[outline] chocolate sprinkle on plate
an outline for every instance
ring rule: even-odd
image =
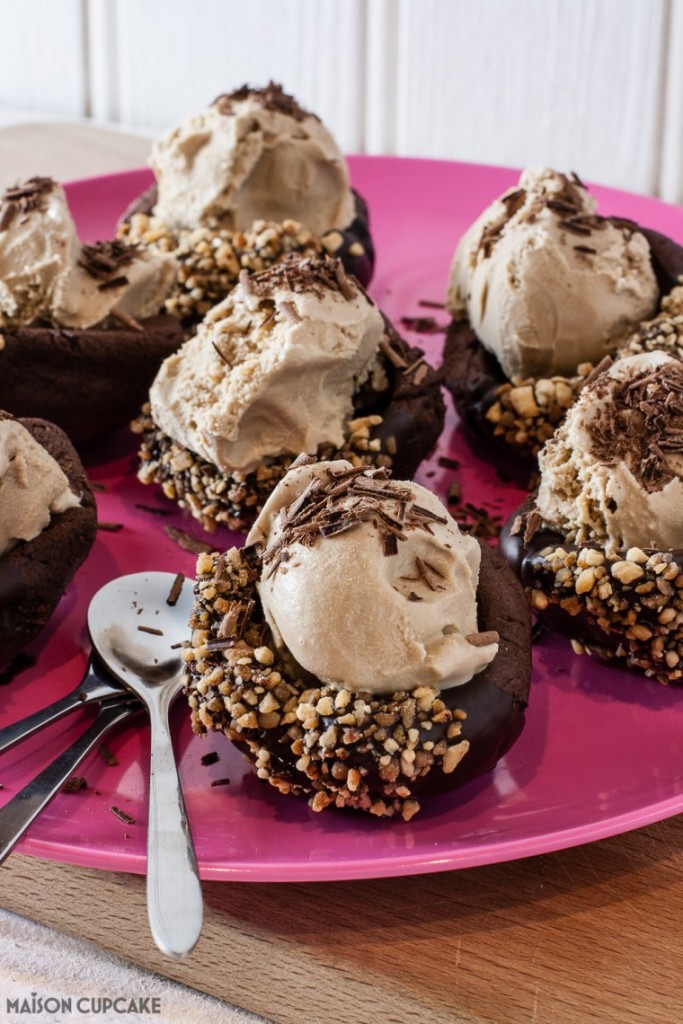
[[[175,578],[170,591],[166,599],[167,606],[175,606],[181,593],[185,579],[185,575],[182,573],[178,573]]]
[[[136,819],[121,809],[113,805],[109,808],[120,820],[126,824],[134,824]]]

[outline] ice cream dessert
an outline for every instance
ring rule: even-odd
[[[181,272],[178,288],[169,301],[169,310],[181,312],[187,323],[200,318],[229,291],[241,269],[263,270],[280,256],[295,250],[307,256],[326,252],[342,259],[347,270],[366,284],[371,277],[374,258],[365,203],[351,188],[346,161],[330,132],[317,116],[305,110],[273,81],[263,89],[246,86],[218,97],[210,106],[169,131],[154,143],[150,162],[157,184],[123,216],[122,236],[175,254],[188,273]]]
[[[0,412],[0,665],[4,665],[34,639],[46,624],[73,575],[90,550],[96,532],[96,514],[93,496],[86,475],[75,451],[63,431],[46,421],[35,419],[19,420]]]
[[[541,479],[538,491],[506,525],[500,544],[528,589],[532,606],[544,620],[570,634],[579,649],[621,660],[667,683],[683,679],[683,520],[679,511],[683,508],[683,363],[657,350],[622,358],[588,382],[563,423],[538,456]]]
[[[159,314],[176,276],[175,260],[115,241],[86,245],[78,238],[62,187],[48,178],[33,178],[23,184],[6,190],[0,199],[0,330],[3,342],[0,352],[0,405],[17,416],[42,416],[64,428],[73,440],[81,441],[112,426],[124,424],[138,406],[162,358],[181,344],[182,334],[176,319]]]
[[[445,380],[466,423],[476,431],[522,457],[534,456],[562,419],[583,385],[584,379],[606,355],[611,355],[640,324],[655,315],[662,290],[669,292],[683,269],[683,251],[674,243],[627,220],[598,216],[595,201],[578,178],[546,169],[524,171],[517,187],[493,202],[462,237],[453,258],[445,303],[453,318],[444,353]]]
[[[520,734],[530,679],[529,613],[520,586],[497,554],[461,532],[439,500],[419,484],[392,481],[387,470],[354,466],[345,459],[322,463],[301,455],[274,490],[247,537],[247,548],[198,557],[191,644],[186,652],[187,694],[195,732],[223,731],[252,761],[258,776],[283,792],[307,796],[316,812],[330,806],[360,809],[379,816],[411,817],[419,808],[419,797],[461,784],[491,769]]]
[[[398,466],[402,475],[411,475],[438,438],[443,422],[443,405],[436,373],[425,363],[422,351],[409,347],[396,333],[358,282],[345,274],[341,261],[329,257],[303,260],[292,255],[259,274],[243,272],[234,290],[204,318],[195,336],[163,363],[150,389],[149,406],[134,426],[142,435],[140,480],[162,484],[165,494],[190,511],[210,530],[220,523],[236,530],[248,527],[299,451],[323,458],[346,457],[358,465]]]

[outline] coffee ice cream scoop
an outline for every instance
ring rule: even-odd
[[[127,317],[143,319],[158,313],[175,282],[176,265],[173,259],[115,241],[86,245],[79,240],[63,189],[51,179],[36,177],[18,186],[7,189],[0,199],[0,326],[10,329],[42,321],[68,328],[85,329],[101,322],[115,310]]]
[[[355,469],[347,461],[296,464],[273,491],[246,540],[263,548],[263,572],[257,585],[262,606],[277,648],[322,683],[348,690],[383,694],[423,686],[444,689],[465,683],[488,664],[498,652],[498,635],[478,632],[476,596],[481,552],[475,539],[462,534],[442,504],[430,491],[416,484],[391,481],[384,470]]]
[[[57,462],[23,425],[10,417],[2,416],[0,420],[0,557],[18,542],[32,540],[49,524],[52,517],[80,504],[80,499],[72,490],[65,474]]]
[[[150,162],[157,180],[158,196],[154,214],[174,228],[202,226],[244,230],[258,219],[280,222],[291,217],[316,234],[348,226],[354,218],[354,205],[346,162],[330,132],[317,117],[305,110],[272,81],[264,90],[246,86],[216,99],[207,109],[191,117],[154,143]]]
[[[238,284],[224,301],[213,308],[200,326],[196,335],[163,363],[150,390],[151,418],[166,434],[223,471],[252,471],[263,458],[301,452],[314,453],[321,444],[343,445],[345,424],[353,413],[352,395],[371,372],[386,327],[381,313],[353,278],[346,277],[340,262],[332,259],[300,259],[292,255],[269,269],[251,276],[243,270]]]
[[[656,309],[659,294],[647,239],[631,224],[596,215],[596,203],[576,176],[569,177],[549,169],[523,171],[518,186],[493,202],[459,241],[452,263],[446,299],[447,308],[457,318],[467,317],[480,342],[495,356],[508,379],[557,374],[573,375],[580,363],[591,362],[595,365]]]
[[[555,435],[539,455],[541,478],[536,504],[546,523],[561,530],[573,544],[598,540],[619,550],[635,547],[663,550],[683,548],[683,363],[662,352],[656,351],[620,359],[586,386]]]

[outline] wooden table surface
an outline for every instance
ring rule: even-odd
[[[206,919],[202,940],[188,961],[179,964],[158,953],[148,936],[143,878],[62,865],[15,854],[3,865],[0,905],[23,916],[93,942],[132,961],[283,1024],[585,1024],[675,1024],[683,1018],[683,816],[624,835],[577,848],[505,864],[453,872],[374,881],[298,884],[205,883]],[[61,179],[141,164],[149,145],[142,139],[74,126],[41,126],[6,129],[0,133],[0,165],[8,182],[32,173],[50,173]]]
[[[206,920],[201,941],[187,962],[173,962],[157,951],[148,939],[143,878],[67,866],[14,854],[2,868],[1,906],[75,936],[86,938],[141,965],[283,1024],[591,1024],[675,1024],[683,1017],[680,966],[683,961],[683,815],[630,833],[577,848],[499,865],[395,879],[305,884],[205,883]]]

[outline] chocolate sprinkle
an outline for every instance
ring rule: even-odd
[[[120,820],[126,824],[134,824],[136,819],[121,809],[117,807],[112,805],[110,809]]]
[[[127,282],[127,278],[119,273],[122,268],[131,264],[136,258],[140,251],[138,245],[130,245],[117,240],[103,241],[90,245],[83,245],[78,265],[92,277],[101,282],[99,286],[100,290],[116,287]]]
[[[115,767],[119,764],[118,760],[115,756],[104,743],[98,745],[98,750],[105,762],[110,767]]]
[[[295,293],[305,293],[310,292],[322,299],[326,291],[338,292],[347,300],[355,298],[359,289],[355,278],[347,276],[340,260],[329,256],[302,259],[299,254],[289,253],[273,265],[250,275],[245,271],[240,271],[239,282],[250,294],[263,299],[272,299],[274,291],[280,287]]]
[[[251,98],[258,99],[264,109],[284,114],[300,122],[309,117],[319,120],[317,116],[304,109],[292,96],[284,91],[282,85],[271,80],[265,88],[258,88],[245,84],[230,93],[221,94],[214,100],[212,105],[217,107],[222,114],[231,114],[235,103]]]
[[[387,470],[360,468],[338,474],[324,468],[322,475],[312,479],[301,494],[279,514],[279,529],[263,552],[264,580],[269,579],[290,556],[289,549],[293,544],[312,545],[317,537],[328,539],[353,529],[362,523],[370,522],[378,532],[384,555],[390,557],[398,553],[398,542],[406,539],[406,530],[418,528],[431,532],[431,523],[447,524],[448,519],[414,503],[412,489],[389,479]]]
[[[174,541],[184,550],[197,554],[210,552],[212,549],[211,545],[196,538],[184,531],[175,527],[167,526],[164,531],[170,539]]]
[[[167,606],[175,606],[181,593],[185,579],[185,575],[182,573],[178,573],[175,578],[170,591],[166,599]]]
[[[0,198],[0,231],[6,230],[17,214],[25,215],[33,210],[44,209],[44,201],[56,186],[54,180],[48,177],[34,176],[23,183],[6,189]]]
[[[653,368],[647,368],[630,377],[623,378],[601,375],[583,393],[589,393],[598,410],[590,426],[593,453],[607,465],[614,465],[623,460],[648,492],[658,492],[677,475],[666,456],[683,454],[683,365],[676,360]],[[611,400],[607,409],[600,409],[601,399]]]

